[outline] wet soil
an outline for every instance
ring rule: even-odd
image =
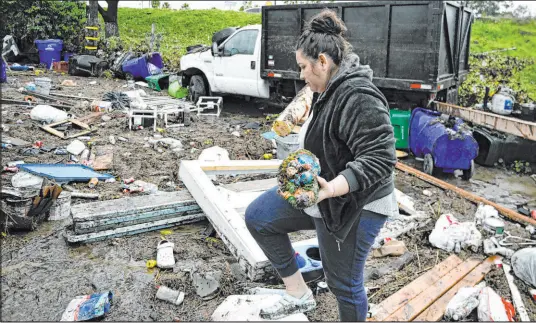
[[[147,269],[146,261],[156,258],[156,246],[163,236],[161,232],[153,232],[76,246],[67,245],[63,237],[65,227],[71,223],[67,221],[45,222],[36,231],[25,233],[10,233],[2,239],[1,279],[2,297],[1,319],[7,321],[59,320],[67,305],[75,296],[110,290],[114,292],[114,300],[110,312],[103,321],[207,321],[215,309],[228,295],[244,293],[249,288],[262,285],[273,286],[279,282],[252,283],[246,280],[237,268],[236,259],[228,252],[221,239],[204,236],[208,221],[175,227],[166,238],[175,243],[174,254],[177,262],[175,268],[167,270]],[[177,154],[162,146],[160,153],[153,146],[145,147],[146,138],[155,137],[152,129],[128,131],[126,118],[120,113],[110,113],[113,119],[104,123],[100,120],[92,125],[98,130],[90,136],[96,147],[112,145],[107,141],[110,135],[128,138],[128,142],[117,141],[113,146],[114,156],[113,167],[108,172],[119,178],[132,177],[158,185],[160,190],[169,191],[186,189],[178,178],[178,170],[181,159],[196,159],[203,149],[216,145],[228,150],[231,159],[261,159],[264,153],[273,153],[271,143],[259,136],[270,128],[265,116],[281,111],[263,102],[253,101],[247,102],[237,98],[225,98],[224,109],[219,119],[196,118],[191,126],[165,131],[162,136],[181,140],[185,149]],[[397,238],[406,243],[407,248],[418,256],[403,269],[366,283],[370,303],[377,304],[448,257],[449,253],[432,247],[427,239],[440,214],[451,213],[461,221],[472,221],[477,206],[452,193],[444,191],[407,174],[396,171],[396,187],[415,199],[417,209],[429,215],[433,219],[427,225]],[[438,176],[442,179],[483,196],[498,203],[515,207],[516,203],[533,203],[536,199],[536,183],[528,176],[519,176],[501,169],[477,167],[475,177],[468,183],[452,175]],[[39,140],[51,146],[67,146],[72,140],[63,140],[41,130],[29,117],[30,109],[18,106],[2,105],[2,123],[10,129],[2,134],[33,142]],[[75,80],[79,86],[72,88],[63,87],[58,93],[98,97],[108,91],[121,91],[126,81],[48,75],[56,85],[66,78]],[[217,270],[222,271],[221,290],[213,300],[202,300],[196,293],[190,276],[192,272],[208,272]],[[330,292],[316,296],[318,307],[307,315],[311,321],[338,321],[338,312],[335,297]],[[66,157],[44,152],[36,156],[21,156],[19,149],[2,150],[2,164],[16,160],[23,160],[27,163],[67,163]],[[86,183],[70,184],[79,190],[86,192],[99,192],[101,200],[125,197],[118,183],[99,183],[95,189],[89,189]],[[160,284],[186,292],[184,303],[177,306],[155,299],[156,288]],[[503,297],[511,300],[502,270],[487,276],[485,281]],[[14,77],[18,82],[2,85],[2,97],[15,99],[24,97],[14,90],[35,76],[19,74]],[[536,308],[528,293],[528,286],[516,279],[531,319],[535,320]],[[366,265],[367,270],[379,267],[393,261],[395,257],[375,258],[369,256]],[[267,176],[218,177],[213,182],[222,184],[268,177]],[[525,227],[506,220],[506,231],[528,238]],[[485,258],[484,254],[463,251],[458,255],[463,259],[471,257]],[[79,107],[71,111],[78,117],[88,115],[90,110]],[[11,173],[2,173],[2,186],[10,186]],[[422,170],[422,163],[408,158],[402,161]],[[249,122],[259,122],[259,129],[243,129]],[[313,236],[313,231],[293,235],[293,239]],[[241,137],[231,135],[238,124]],[[73,203],[87,203],[87,200],[73,199]],[[146,89],[150,95],[166,95]],[[424,189],[433,192],[430,197],[423,194]],[[97,81],[97,85],[88,85],[92,81]],[[15,123],[20,118],[23,124]]]

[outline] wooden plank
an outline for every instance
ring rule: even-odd
[[[411,321],[438,299],[467,275],[471,271],[481,263],[481,261],[476,259],[468,259],[460,265],[452,270],[447,274],[433,284],[425,286],[426,290],[408,302],[388,317],[387,316],[386,321]]]
[[[99,120],[104,113],[102,112],[93,112],[90,114],[77,119],[74,119],[85,124],[90,124],[95,122]]]
[[[257,180],[244,182],[240,182],[229,184],[221,185],[224,187],[232,191],[239,192],[250,191],[248,192],[259,191],[264,191],[269,189],[278,185],[277,178],[268,178],[270,179]]]
[[[412,198],[395,188],[395,196],[396,194],[397,203],[400,209],[406,212],[411,215],[415,215],[418,213],[415,209],[414,206],[414,202]]]
[[[398,161],[395,167],[401,171],[406,172],[434,185],[444,189],[453,191],[462,197],[477,204],[481,203],[492,206],[498,210],[498,212],[514,221],[526,224],[536,225],[536,220],[522,215],[512,210],[481,197],[450,184],[399,162]]]
[[[261,161],[243,160],[231,160],[229,161],[214,162],[202,161],[195,161],[202,171],[209,175],[228,174],[234,174],[232,175],[240,174],[263,173],[276,173],[282,160],[265,160]]]
[[[532,122],[496,114],[463,107],[455,105],[439,102],[435,102],[438,111],[454,116],[459,117],[467,121],[496,130],[514,135],[531,140],[536,141],[536,123]]]
[[[26,146],[30,146],[32,145],[31,142],[26,141],[21,139],[2,135],[1,142],[4,143],[12,144],[14,146],[19,146],[23,147]]]
[[[414,319],[414,321],[440,321],[444,314],[447,306],[450,301],[462,287],[472,287],[479,283],[493,267],[496,260],[500,260],[502,257],[494,255],[488,258],[474,269],[461,281],[452,288],[440,298],[427,308],[427,309]]]
[[[206,169],[219,171],[223,169],[229,171],[234,171],[233,167],[238,168],[236,172],[256,170],[255,163],[243,163],[244,161],[221,162],[217,163],[211,162],[207,163],[196,161],[187,161],[183,160],[180,165],[179,172],[179,176],[208,218],[218,233],[229,250],[237,259],[242,269],[251,280],[256,280],[260,278],[259,273],[265,267],[269,265],[269,262],[265,255],[249,232],[242,217],[238,213],[227,201],[219,192],[205,173],[202,167]],[[266,165],[275,164],[262,161],[258,161],[260,166],[266,168]]]
[[[393,313],[399,309],[439,280],[463,262],[461,259],[455,255],[451,255],[442,262],[401,289],[379,304],[378,304],[376,313],[373,318],[374,321],[383,321]]]

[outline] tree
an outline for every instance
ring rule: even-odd
[[[459,3],[473,10],[477,14],[488,16],[497,16],[502,11],[506,11],[513,6],[513,1],[472,1],[459,1]]]
[[[160,7],[160,0],[151,0],[151,4],[152,8],[156,8],[155,9]]]
[[[165,9],[170,9],[171,7],[169,3],[170,2],[165,2],[162,4],[162,8]]]
[[[253,8],[253,6],[252,1],[243,1],[243,6],[242,6],[240,11],[243,11],[248,9]]]
[[[106,38],[117,36],[119,36],[118,21],[117,17],[118,9],[118,4],[119,0],[106,0],[108,7],[106,11],[98,4],[98,9],[105,23],[105,34]]]
[[[190,8],[189,4],[185,2],[185,3],[182,4],[181,9],[186,10],[190,9]]]
[[[527,5],[519,5],[513,12],[514,17],[518,18],[531,17],[530,12]]]

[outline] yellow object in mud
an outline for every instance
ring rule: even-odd
[[[160,233],[161,234],[165,236],[166,235],[170,235],[174,232],[172,230],[166,229],[165,230],[161,230]]]
[[[276,120],[273,124],[272,128],[275,133],[280,137],[284,137],[288,135],[292,132],[294,125],[289,122],[281,120]]]
[[[164,133],[165,131],[165,129],[161,128],[156,128],[156,130],[160,133]]]
[[[148,260],[146,263],[146,267],[149,269],[156,267],[157,264],[156,260]]]
[[[265,160],[271,160],[273,158],[273,154],[267,153],[268,154],[264,154],[263,157]]]
[[[396,151],[396,157],[399,158],[404,158],[408,156],[408,153],[403,151],[397,150]]]

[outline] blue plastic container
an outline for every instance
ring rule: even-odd
[[[122,68],[123,73],[131,75],[134,79],[140,79],[145,80],[146,77],[151,75],[162,74],[161,69],[164,67],[163,62],[161,55],[157,51],[152,53],[143,55],[143,56],[129,60],[123,63]],[[152,70],[151,69],[151,64],[157,68]]]
[[[74,56],[74,53],[68,52],[64,52],[63,57],[63,61],[68,62],[69,62],[69,58],[72,56]]]
[[[7,82],[7,72],[6,74],[7,67],[3,59],[0,59],[1,68],[0,69],[0,83],[4,83]]]
[[[479,147],[470,130],[465,128],[463,120],[459,118],[455,118],[451,128],[446,127],[441,121],[441,112],[417,108],[412,111],[410,122],[409,141],[410,150],[417,157],[424,158],[424,171],[431,175],[438,169],[448,173],[453,173],[456,169],[463,170],[463,178],[468,179],[472,176],[474,165],[473,161],[478,155]]]
[[[298,255],[295,256],[298,264],[299,270],[302,274],[303,277],[306,282],[310,282],[324,277],[323,268],[320,256],[319,250],[319,246],[314,244],[302,244],[298,243],[292,246]]]
[[[61,54],[63,47],[63,41],[59,39],[50,39],[46,40],[34,40],[38,50],[41,64],[45,64],[48,70],[51,67],[53,62],[57,62],[61,61]]]

